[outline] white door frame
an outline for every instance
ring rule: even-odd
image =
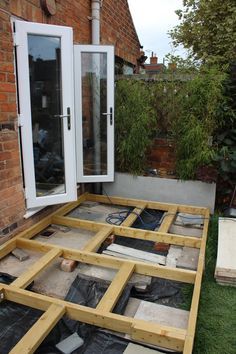
[[[73,33],[72,28],[68,27],[33,23],[15,20],[15,41],[17,57],[19,102],[20,108],[21,133],[22,141],[22,149],[25,187],[27,208],[31,208],[50,205],[72,201],[77,199],[76,176],[75,141],[74,108],[73,91],[74,93],[73,80]],[[65,192],[46,196],[37,197],[36,192],[34,162],[33,151],[32,124],[31,113],[30,90],[29,72],[28,49],[27,35],[30,34],[60,37],[61,41],[61,73],[62,95],[62,114],[67,115],[67,107],[70,107],[71,113],[71,129],[69,130],[67,124],[67,120],[63,118],[64,150],[65,182]]]
[[[77,138],[76,140],[77,162],[77,182],[110,182],[114,181],[114,46],[96,45],[74,45],[74,64],[75,72],[74,76],[75,86],[75,107],[76,129],[76,134]],[[110,108],[112,108],[112,124],[110,124],[110,115],[103,119],[107,119],[107,175],[84,175],[83,170],[83,131],[82,126],[83,122],[82,117],[82,72],[81,67],[82,63],[81,58],[81,53],[107,53],[107,112],[102,113],[110,113]]]

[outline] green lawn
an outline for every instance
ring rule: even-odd
[[[236,288],[226,286],[217,285],[214,278],[214,274],[217,252],[218,224],[218,217],[214,217],[211,221],[208,236],[206,255],[206,265],[202,283],[200,302],[194,348],[193,353],[196,354],[236,354]]]

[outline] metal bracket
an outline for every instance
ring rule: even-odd
[[[23,115],[22,114],[18,114],[18,127],[22,127],[24,124]]]
[[[0,292],[0,302],[2,302],[5,298],[5,296],[4,292]]]

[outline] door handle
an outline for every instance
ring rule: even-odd
[[[113,110],[111,106],[110,108],[110,112],[102,113],[102,115],[106,116],[110,116],[110,125],[114,124],[113,123]]]
[[[71,128],[71,116],[70,107],[67,107],[67,114],[65,115],[53,115],[52,118],[67,118],[67,125],[69,131]]]

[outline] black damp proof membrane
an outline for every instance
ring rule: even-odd
[[[55,345],[75,332],[84,340],[84,345],[72,352],[75,354],[122,354],[130,341],[115,335],[91,325],[72,320],[64,316],[52,330],[35,352],[38,354],[55,354],[60,352]],[[1,345],[0,350],[0,354],[8,354],[10,351],[39,318],[43,312],[18,304],[7,301],[3,301],[0,305],[0,341]],[[108,282],[89,280],[77,276],[70,288],[65,300],[74,303],[95,308],[109,286]],[[113,312],[119,314],[123,314],[130,296],[133,296],[150,301],[163,299],[169,296],[176,296],[179,287],[175,284],[170,285],[167,280],[163,285],[161,278],[157,283],[151,285],[147,291],[138,293],[130,284],[126,286]]]

